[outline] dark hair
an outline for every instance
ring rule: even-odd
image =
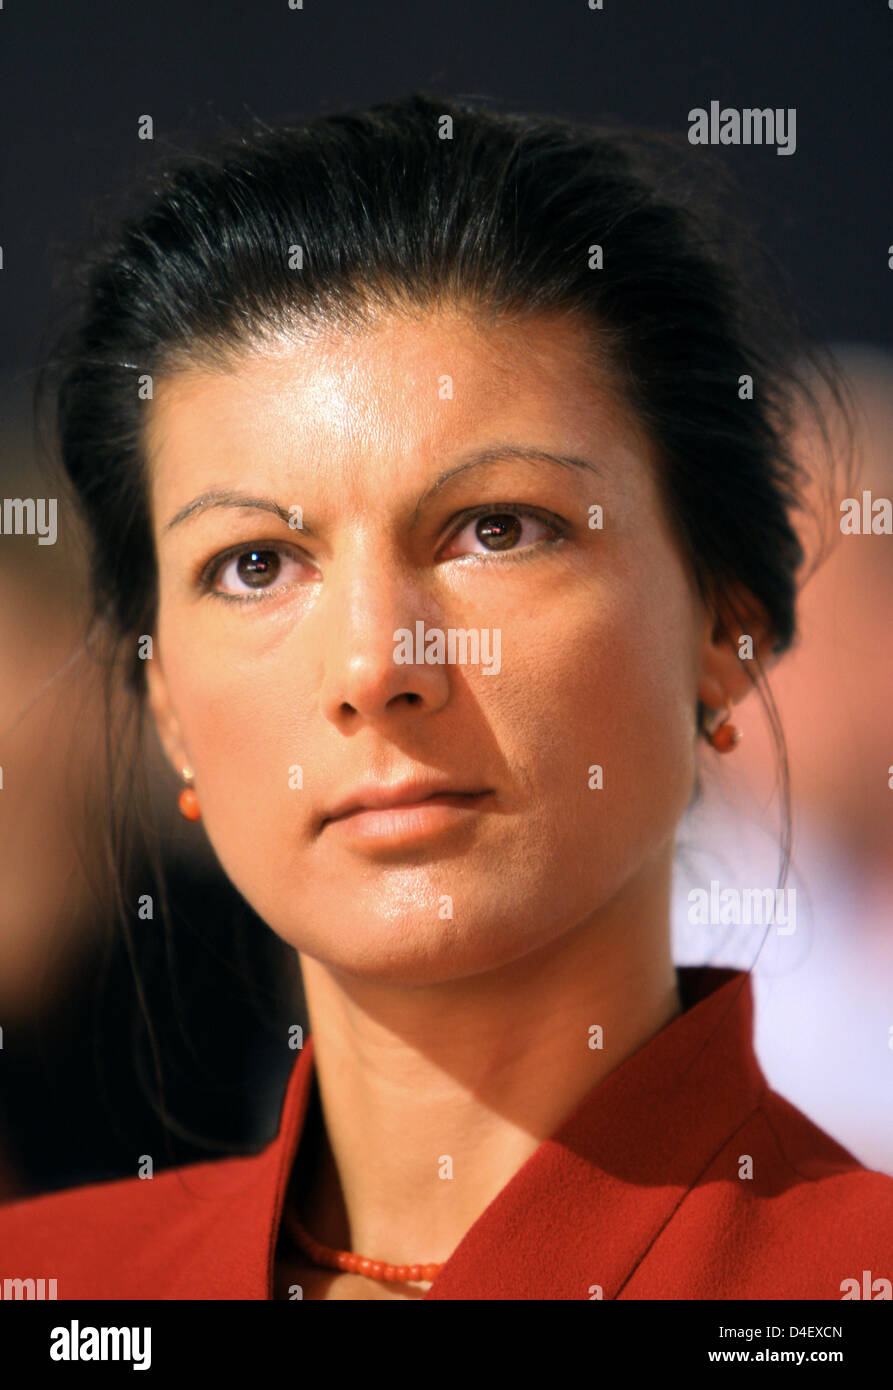
[[[135,639],[154,630],[156,570],[142,448],[143,408],[137,377],[157,378],[189,364],[221,366],[269,334],[361,325],[379,308],[414,309],[458,301],[484,314],[521,316],[554,309],[581,316],[635,411],[659,447],[662,493],[701,593],[723,621],[735,614],[738,585],[765,609],[778,653],[795,641],[798,576],[806,557],[792,514],[803,507],[808,477],[792,451],[792,429],[804,401],[825,427],[816,382],[847,415],[846,387],[827,353],[801,336],[765,256],[740,230],[735,186],[715,154],[690,148],[683,138],[532,114],[502,113],[488,104],[415,91],[401,99],[272,128],[258,121],[185,154],[165,154],[131,192],[111,235],[101,228],[77,272],[73,321],[55,345],[38,392],[56,389],[58,446],[92,537],[96,620],[129,646],[128,677],[138,690],[144,677]],[[757,656],[753,676],[773,727],[782,766],[786,873],[790,850],[790,807],[783,733]],[[752,399],[738,388],[742,376],[753,382]],[[590,265],[595,245],[602,247],[601,269]]]

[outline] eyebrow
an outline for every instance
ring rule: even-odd
[[[166,533],[204,508],[208,510],[218,508],[263,510],[274,514],[287,524],[290,520],[289,512],[272,499],[235,491],[213,489],[195,498],[178,511],[164,527]],[[305,524],[300,529],[306,534],[313,535],[312,529]]]
[[[413,515],[414,521],[425,502],[456,476],[485,465],[507,460],[512,460],[533,463],[546,461],[568,469],[589,471],[601,478],[601,470],[591,461],[574,455],[557,453],[534,446],[508,445],[495,444],[475,451],[438,475],[417,501]],[[260,510],[272,513],[288,525],[290,520],[289,512],[273,499],[232,490],[212,489],[191,500],[174,515],[164,528],[166,533],[203,509],[225,508],[244,510]],[[304,535],[314,536],[314,530],[305,523],[301,528]]]

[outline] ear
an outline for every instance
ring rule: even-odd
[[[707,708],[718,710],[729,704],[733,705],[745,697],[753,688],[753,680],[759,668],[767,670],[777,661],[777,654],[772,651],[774,635],[766,610],[747,590],[739,586],[705,606],[701,648],[701,660],[698,687],[698,698]]]
[[[171,702],[161,660],[156,653],[146,663],[146,677],[149,705],[163,748],[178,778],[182,777],[183,769],[191,765],[191,761],[185,748],[179,724]],[[154,649],[157,654],[157,642]]]

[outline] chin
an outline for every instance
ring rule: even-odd
[[[358,916],[356,899],[326,913],[326,923],[308,921],[278,931],[296,950],[345,975],[372,982],[397,985],[434,985],[481,975],[504,966],[546,943],[561,932],[552,901],[548,915],[520,910],[523,894],[506,901],[504,894],[489,912],[478,894],[470,893],[453,898],[453,920],[438,918],[437,909],[420,911],[418,903],[398,914],[373,910]]]

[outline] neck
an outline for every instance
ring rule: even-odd
[[[316,1080],[295,1175],[299,1212],[310,1233],[324,1244],[396,1264],[444,1262],[474,1222],[540,1144],[552,1134],[588,1092],[681,1012],[669,934],[669,863],[641,893],[628,892],[545,947],[499,969],[467,979],[402,987],[346,976],[307,956],[300,957],[314,1051]],[[602,1029],[602,1047],[593,1047],[593,1024]]]

